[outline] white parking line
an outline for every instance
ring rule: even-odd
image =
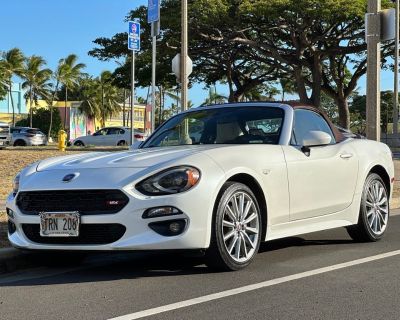
[[[398,250],[389,252],[364,258],[355,260],[326,267],[316,269],[296,274],[270,280],[229,290],[203,296],[166,305],[133,313],[110,319],[108,320],[129,320],[138,319],[170,311],[219,299],[234,295],[241,294],[247,292],[272,286],[291,281],[313,276],[349,267],[400,255],[400,250]]]

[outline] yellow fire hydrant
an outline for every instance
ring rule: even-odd
[[[59,151],[65,152],[66,148],[67,133],[63,130],[60,130],[58,133],[58,147]]]

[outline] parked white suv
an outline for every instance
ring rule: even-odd
[[[4,122],[0,122],[0,149],[2,149],[9,145],[10,145],[10,138],[11,140],[10,133],[10,125]]]
[[[128,145],[130,141],[130,136],[131,132],[130,128],[124,127],[107,127],[97,131],[91,135],[78,137],[71,142],[75,146],[85,146],[89,145],[100,146],[121,146]],[[135,129],[135,141],[144,141],[144,135],[141,130]]]

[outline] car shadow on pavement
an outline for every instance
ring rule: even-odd
[[[271,251],[279,250],[290,247],[318,246],[351,244],[356,242],[350,239],[318,239],[312,240],[299,237],[290,237],[283,239],[275,240],[263,243],[260,246],[259,253]]]

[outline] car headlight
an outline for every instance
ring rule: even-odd
[[[190,189],[196,185],[200,179],[200,171],[194,167],[186,166],[182,166],[178,167],[173,167],[158,173],[142,181],[136,185],[136,189],[143,194],[152,196],[157,195],[164,195],[180,193],[186,191]]]
[[[20,174],[18,173],[15,177],[13,181],[13,194],[14,196],[18,193],[20,181]]]

